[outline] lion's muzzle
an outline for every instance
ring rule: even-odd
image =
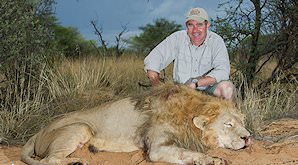
[[[241,137],[241,139],[243,139],[245,143],[244,147],[242,148],[244,148],[248,147],[251,143],[251,137],[249,136],[244,136],[246,137]]]

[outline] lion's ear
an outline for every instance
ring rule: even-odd
[[[209,119],[208,117],[201,115],[200,116],[194,117],[193,120],[194,125],[198,128],[202,130],[204,130],[207,123]]]

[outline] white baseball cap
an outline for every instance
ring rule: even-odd
[[[208,15],[206,11],[202,8],[193,8],[189,10],[186,17],[186,22],[190,20],[194,20],[198,22],[202,22],[206,20],[208,21]]]

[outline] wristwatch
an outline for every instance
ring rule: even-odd
[[[198,80],[196,79],[192,79],[191,82],[194,83],[196,88],[198,88],[198,83],[197,85]]]

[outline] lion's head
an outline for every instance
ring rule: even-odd
[[[249,145],[249,140],[250,134],[244,127],[243,116],[233,109],[221,109],[218,114],[213,119],[208,116],[204,115],[200,115],[193,118],[193,122],[196,127],[202,130],[202,141],[205,145],[211,147],[209,148],[214,148],[219,147],[232,149],[237,150]],[[224,107],[227,108],[229,107]]]
[[[168,84],[156,89],[146,97],[147,102],[139,102],[138,106],[142,109],[150,112],[152,116],[149,121],[145,123],[144,127],[150,127],[154,124],[163,125],[170,125],[173,131],[164,130],[169,133],[169,139],[166,143],[169,145],[176,145],[180,147],[204,152],[208,148],[215,148],[219,147],[233,149],[240,149],[248,145],[250,133],[244,128],[244,122],[243,124],[244,117],[233,103],[222,99],[207,95],[197,91],[188,88],[182,85],[177,85]]]

